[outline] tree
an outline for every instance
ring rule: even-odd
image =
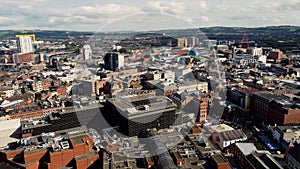
[[[126,48],[122,48],[118,50],[120,51],[118,52],[123,53],[127,53],[127,49]]]

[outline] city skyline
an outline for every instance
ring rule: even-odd
[[[193,1],[188,0],[183,2],[175,0],[170,2],[166,1],[135,1],[133,0],[124,2],[120,1],[101,1],[95,0],[66,2],[43,0],[31,0],[24,2],[15,0],[13,1],[2,2],[0,6],[2,10],[0,14],[0,30],[26,30],[31,29],[54,30],[96,31],[112,31],[133,30],[138,31],[147,29],[151,30],[200,27],[223,26],[252,27],[258,27],[274,25],[300,25],[300,21],[293,19],[297,17],[298,11],[300,8],[300,0],[276,0],[271,3],[265,0],[262,1],[256,0],[250,2],[226,0],[209,1],[205,0]],[[128,24],[117,24],[124,22]]]
[[[93,0],[80,1],[36,0],[11,0],[0,3],[0,169],[52,169],[65,168],[88,169],[214,169],[242,168],[251,169],[263,168],[286,169],[299,169],[300,163],[300,20],[296,20],[300,5],[300,0],[273,0],[271,4],[265,0],[253,0],[249,2],[226,0],[188,0],[184,1],[174,0],[123,1]]]

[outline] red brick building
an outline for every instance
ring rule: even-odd
[[[175,164],[180,166],[181,165],[184,163],[184,160],[180,153],[177,151],[171,151],[170,153],[173,160]]]
[[[67,94],[67,88],[65,87],[58,87],[56,91],[58,96],[64,95]]]
[[[17,64],[20,63],[31,63],[35,61],[34,54],[34,52],[31,52],[27,53],[19,53],[13,54],[13,62]]]
[[[96,83],[95,86],[95,90],[97,95],[100,95],[102,91],[103,92],[104,91],[104,87],[107,81],[105,80],[98,80],[94,83]]]
[[[30,110],[18,109],[20,110],[9,113],[10,119],[14,119],[21,118],[23,120],[30,119],[34,119],[39,118],[44,116],[44,111],[42,109],[34,110]]]
[[[92,140],[88,135],[83,133],[81,133],[74,135],[70,136],[68,142],[70,143],[70,147],[66,149],[62,149],[58,151],[52,151],[51,149],[32,147],[26,149],[16,150],[4,150],[0,151],[0,162],[5,161],[13,166],[18,167],[24,169],[35,169],[39,168],[52,169],[56,169],[66,167],[72,167],[78,169],[85,169],[89,167],[95,163],[99,160],[99,154],[94,150],[92,148],[94,144]]]
[[[195,111],[197,111],[198,112],[196,120],[196,122],[203,123],[205,123],[206,118],[207,120],[207,116],[209,109],[209,95],[207,94],[202,94],[204,95],[199,95],[198,98],[194,97],[187,98],[182,104],[183,108],[183,110],[187,111],[188,113],[192,113]]]
[[[202,95],[204,96],[199,96],[200,102],[200,106],[198,119],[197,121],[201,123],[204,123],[207,118],[207,116],[209,109],[209,99],[208,95]]]
[[[267,58],[268,59],[273,59],[277,64],[282,58],[282,52],[278,49],[274,50],[271,50],[268,55]]]
[[[57,109],[61,109],[61,107],[53,107],[55,108],[41,109],[32,109],[24,108],[12,111],[9,112],[9,115],[10,119],[15,119],[20,118],[22,120],[35,119],[43,117],[48,114],[57,111]]]
[[[52,80],[50,79],[44,79],[46,80],[42,80],[43,91],[44,90],[49,90],[49,88],[51,85]]]
[[[220,169],[228,169],[229,167],[229,163],[225,157],[221,154],[216,154],[211,156],[212,164],[213,168]]]
[[[51,83],[52,86],[61,86],[61,80],[53,80]]]
[[[188,54],[188,51],[187,50],[183,50],[181,51],[176,51],[172,53],[175,55],[183,56]]]
[[[257,150],[254,144],[254,143],[236,143],[233,148],[233,151],[234,157],[238,163],[238,164],[242,166],[246,166],[247,165],[247,161],[246,156],[248,156],[250,154],[256,152],[254,151],[258,151]]]
[[[34,102],[35,100],[35,94],[31,92],[28,92],[20,95],[16,95],[9,98],[7,100],[11,101],[18,100],[22,100],[26,103],[24,104],[29,104]]]
[[[268,58],[273,59],[280,60],[282,56],[281,53],[282,52],[278,49],[276,50],[271,50],[268,55]]]
[[[4,57],[2,58],[0,58],[0,63],[12,63],[11,59],[7,57],[8,58]]]
[[[207,116],[209,109],[209,102],[210,98],[209,94],[201,94],[197,96],[195,95],[190,95],[186,97],[182,97],[180,94],[176,93],[172,93],[172,94],[168,96],[177,106],[180,110],[181,109],[187,113],[196,113],[196,122],[200,123],[204,123],[207,117]]]
[[[281,95],[268,93],[257,93],[252,96],[251,109],[251,111],[254,115],[255,119],[261,122],[265,122],[270,124],[285,125],[285,124],[298,123],[300,122],[300,109],[297,103],[293,101],[289,97]]]
[[[40,95],[41,100],[45,100],[47,97],[51,97],[51,92],[49,90],[45,90],[41,92]]]

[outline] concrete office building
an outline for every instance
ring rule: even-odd
[[[104,57],[104,62],[105,66],[103,67],[107,70],[110,70],[115,71],[120,70],[123,66],[124,68],[124,55],[119,53],[120,52],[111,52],[107,53]]]
[[[142,90],[140,94],[125,96],[108,100],[103,112],[110,112],[105,119],[115,126],[119,126],[120,130],[125,134],[129,136],[137,136],[141,134],[149,129],[157,128],[157,130],[167,128],[173,124],[176,118],[176,114],[175,112],[176,106],[171,100],[166,97],[162,96],[156,96],[152,93],[148,93]]]

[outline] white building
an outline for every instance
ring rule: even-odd
[[[220,124],[218,125],[214,125],[209,127],[209,131],[210,131],[212,135],[212,139],[213,143],[217,145],[222,149],[223,149],[237,142],[247,140],[247,137],[242,130],[243,129],[238,129],[236,130],[233,128],[225,124]]]
[[[37,92],[41,92],[43,89],[42,81],[38,80],[39,81],[32,81],[32,85],[33,91]]]
[[[257,61],[260,62],[264,63],[264,65],[267,61],[267,56],[266,55],[262,55],[258,57]]]
[[[44,62],[45,58],[44,60],[45,54],[44,53],[40,53],[39,56],[39,62]]]
[[[23,37],[19,37],[18,41],[18,45],[19,53],[25,53],[34,52],[33,44],[33,40],[31,36],[21,36]]]
[[[69,74],[65,75],[67,76],[61,76],[57,78],[63,82],[68,82],[69,83],[73,81],[77,78],[77,75],[73,73]]]
[[[113,50],[119,50],[123,47],[121,45],[113,45]]]
[[[156,70],[156,71],[151,72],[153,73],[149,73],[153,75],[153,80],[161,80],[161,79],[163,80],[170,81],[174,82],[175,78],[175,72],[170,70],[162,71],[161,71]]]
[[[91,59],[92,55],[92,49],[90,45],[84,45],[83,48],[83,59],[86,61]]]
[[[5,97],[8,98],[13,96],[14,94],[15,93],[13,88],[8,86],[4,86],[0,87],[0,93],[6,94],[5,95]]]
[[[36,41],[36,45],[38,50],[40,47],[41,46],[44,44],[44,41]]]
[[[263,49],[261,48],[254,47],[256,48],[252,48],[252,52],[253,56],[262,56],[263,54]]]
[[[188,47],[195,47],[197,44],[199,40],[198,38],[194,37],[190,37],[187,39],[187,43]]]
[[[162,76],[162,72],[156,71],[154,72],[153,73],[153,80],[160,80]]]
[[[181,81],[177,84],[178,88],[179,93],[180,92],[187,91],[187,92],[192,91],[200,91],[206,93],[208,93],[208,83],[206,82],[201,82],[197,80],[192,80],[188,81]]]

